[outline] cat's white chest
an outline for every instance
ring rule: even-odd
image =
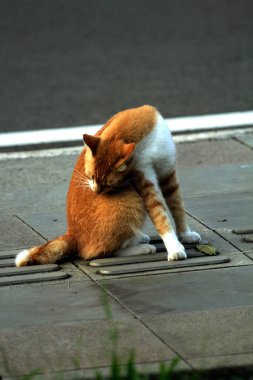
[[[148,174],[148,172],[153,170],[161,172],[166,168],[166,173],[169,167],[173,168],[175,166],[176,156],[176,152],[174,143],[169,129],[165,121],[159,113],[158,115],[157,121],[154,128],[149,135],[146,136],[138,145],[136,151],[136,169]]]

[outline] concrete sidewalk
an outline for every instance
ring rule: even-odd
[[[106,316],[103,295],[107,294],[113,317],[113,325],[118,331],[118,352],[122,362],[127,362],[130,350],[135,349],[136,363],[145,371],[157,371],[161,361],[169,362],[176,357],[181,358],[177,369],[210,369],[224,367],[253,366],[253,242],[243,242],[242,236],[231,232],[236,228],[253,228],[253,132],[225,140],[203,141],[178,144],[178,168],[190,225],[219,250],[222,255],[230,256],[230,262],[209,266],[183,268],[124,276],[104,277],[88,270],[86,263],[78,261],[61,263],[61,267],[71,276],[67,280],[0,287],[0,350],[5,353],[0,360],[2,376],[11,377],[11,373],[22,375],[38,368],[50,378],[59,374],[68,379],[80,377],[87,378],[94,376],[97,369],[107,373],[111,360],[111,340],[110,335],[112,324]],[[27,247],[42,243],[47,239],[64,232],[65,224],[65,198],[70,176],[77,158],[77,153],[59,156],[1,160],[0,177],[2,193],[1,200],[1,235],[0,250],[5,251]]]

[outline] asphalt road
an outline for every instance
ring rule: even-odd
[[[176,0],[128,0],[95,0],[42,0],[0,0],[0,132],[63,127],[87,124],[102,123],[115,112],[125,108],[147,103],[157,106],[166,117],[238,111],[253,109],[253,0]]]

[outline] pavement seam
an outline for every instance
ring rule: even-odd
[[[189,368],[193,369],[193,367],[188,363],[186,359],[174,349],[169,345],[159,336],[151,329],[150,329],[148,325],[143,321],[129,308],[123,303],[100,283],[98,282],[87,273],[86,274],[91,280],[94,284],[95,284],[107,294],[118,304],[137,320],[149,331],[160,341],[173,352],[174,352],[177,357],[189,366]],[[80,270],[77,265],[73,261],[73,264],[76,268]],[[137,363],[135,364],[139,364],[141,363]]]
[[[184,357],[171,346],[154,331],[137,315],[129,308],[123,303],[115,296],[109,291],[101,284],[98,284],[102,289],[122,307],[125,309],[136,319],[149,331],[159,340],[167,347],[173,352],[174,352],[176,356],[180,358],[181,361],[185,363],[192,369],[194,369],[193,368]]]
[[[217,229],[213,229],[213,228],[207,225],[207,224],[200,220],[198,218],[191,214],[187,211],[186,210],[187,215],[188,215],[194,219],[208,229],[216,234],[221,238],[227,242],[237,250],[244,254],[245,257],[244,251],[243,251],[232,242],[219,233]]]
[[[17,215],[12,215],[15,217],[28,227],[32,230],[42,238],[46,241],[47,241],[49,240],[38,231],[28,223],[20,217]]]
[[[253,147],[251,145],[244,141],[240,140],[240,137],[238,136],[232,136],[233,141],[234,140],[245,147],[250,148],[248,149],[253,150]]]
[[[198,218],[191,214],[187,211],[186,210],[186,214],[193,218],[194,219],[205,227],[209,230],[213,232],[228,243],[238,251],[248,258],[248,259],[252,260],[252,258],[246,254],[252,252],[252,250],[247,251],[243,250],[234,243],[229,240],[219,233],[218,229],[215,229],[207,225],[207,224],[200,220]],[[235,251],[230,251],[233,252]]]

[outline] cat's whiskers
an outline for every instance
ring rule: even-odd
[[[83,173],[79,171],[76,171],[74,174],[75,177],[81,178],[87,181],[88,181],[88,180],[87,176]]]
[[[79,188],[88,188],[90,187],[88,179],[84,174],[78,171],[76,172],[75,172],[73,176],[74,180],[77,184],[76,187]]]

